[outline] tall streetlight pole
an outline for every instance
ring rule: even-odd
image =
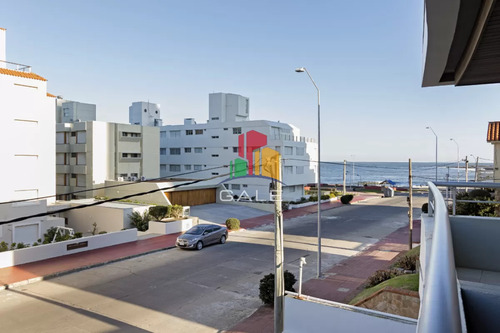
[[[460,160],[459,146],[457,142],[457,141],[452,138],[450,138],[450,141],[452,141],[456,144],[457,148],[457,183],[459,180],[459,176]]]
[[[433,127],[427,126],[426,129],[430,129],[435,136],[435,146],[436,144],[435,151],[435,180],[437,183],[438,177],[438,137],[437,135],[432,128]]]
[[[299,73],[306,72],[317,91],[318,111],[317,118],[318,122],[317,137],[318,142],[317,161],[317,175],[318,173],[317,182],[317,194],[318,198],[317,211],[317,233],[318,241],[317,264],[317,278],[321,277],[321,175],[320,164],[321,160],[320,155],[321,148],[320,133],[320,90],[311,76],[305,67],[301,67],[294,70]]]

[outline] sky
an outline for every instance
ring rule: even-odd
[[[128,108],[134,101],[148,101],[160,104],[163,124],[181,124],[184,118],[194,117],[198,123],[206,122],[208,115],[208,94],[214,92],[236,93],[250,98],[250,118],[287,122],[299,127],[303,136],[317,138],[317,92],[306,73],[295,73],[297,66],[307,68],[321,92],[321,152],[323,161],[420,161],[435,161],[435,135],[425,128],[430,125],[438,136],[438,162],[457,161],[457,146],[450,138],[458,143],[460,158],[473,154],[485,162],[493,159],[493,146],[486,142],[487,122],[499,120],[500,93],[497,85],[458,87],[453,86],[422,88],[423,48],[423,0],[349,1],[320,0],[314,1],[277,0],[147,1],[76,0],[72,1],[5,0],[0,13],[0,27],[7,29],[7,61],[32,65],[32,71],[48,79],[48,92],[66,99],[97,105],[97,120],[128,124]]]

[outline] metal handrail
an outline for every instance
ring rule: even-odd
[[[417,332],[435,333],[448,332],[462,332],[462,322],[459,299],[458,295],[459,291],[456,274],[453,248],[450,224],[446,205],[440,192],[436,186],[430,182],[429,184],[429,213],[434,214],[434,228],[429,260],[425,274],[425,287],[421,304],[420,314],[417,326]]]

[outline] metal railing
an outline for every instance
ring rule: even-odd
[[[5,68],[20,71],[24,72],[31,73],[31,66],[17,63],[0,60],[0,68]]]
[[[456,215],[456,204],[459,202],[480,203],[493,204],[500,203],[500,201],[496,201],[472,200],[466,200],[456,199],[457,191],[458,188],[496,188],[496,189],[500,188],[500,183],[484,182],[435,182],[434,185],[441,187],[446,187],[447,198],[444,200],[447,202],[451,202],[452,210],[452,216]],[[451,193],[447,192],[450,191]],[[450,198],[447,197],[450,196]]]
[[[450,332],[462,332],[462,321],[459,299],[459,290],[457,280],[451,232],[448,213],[446,204],[442,195],[436,186],[432,183],[428,183],[429,187],[429,216],[434,216],[434,225],[432,243],[430,253],[429,261],[427,265],[425,275],[425,287],[421,304],[420,314],[417,326],[417,332],[433,333]]]

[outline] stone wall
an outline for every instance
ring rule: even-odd
[[[355,306],[361,307],[402,316],[416,319],[418,318],[420,301],[418,292],[387,287],[380,290],[371,296],[356,303]]]

